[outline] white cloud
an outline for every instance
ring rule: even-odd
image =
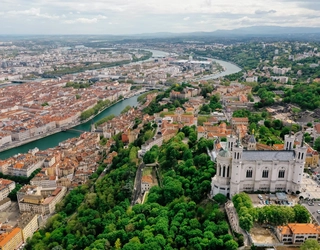
[[[98,15],[97,18],[98,19],[107,19],[107,16],[102,15]]]
[[[87,18],[76,18],[78,19],[70,20],[65,20],[64,22],[68,24],[80,23],[87,24],[97,23],[98,19],[96,18],[91,18],[93,19]]]
[[[90,18],[86,18],[82,17],[74,19],[65,20],[64,23],[70,24],[79,23],[89,24],[96,23],[100,20],[104,20],[108,18],[107,17],[103,15],[97,15],[96,17]]]
[[[58,19],[61,17],[57,15],[51,15],[47,13],[41,13],[41,12],[40,8],[29,8],[31,9],[21,10],[13,10],[5,12],[0,12],[0,15],[4,15],[8,17],[17,16],[28,16],[40,18],[51,19]]]
[[[44,0],[1,0],[0,22],[7,24],[0,26],[0,33],[5,33],[12,30],[16,32],[20,31],[27,32],[25,28],[30,22],[30,28],[32,32],[42,25],[50,24],[50,32],[60,33],[59,31],[67,33],[76,31],[86,33],[94,32],[119,34],[169,31],[173,32],[196,31],[212,31],[218,29],[229,29],[254,25],[308,26],[320,26],[320,19],[317,8],[309,8],[310,4],[320,3],[320,0],[248,0],[244,1],[234,0],[89,0],[56,0],[52,1]],[[117,24],[115,28],[110,24],[106,30],[105,25],[109,23]],[[69,27],[62,25],[66,23],[75,25]],[[80,24],[96,24],[84,27]],[[9,30],[8,26],[13,27]],[[28,18],[29,22],[25,22]]]

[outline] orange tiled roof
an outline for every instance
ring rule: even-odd
[[[273,144],[273,148],[276,150],[283,150],[284,148],[284,144]]]
[[[2,248],[14,237],[19,233],[21,232],[21,229],[17,227],[18,228],[14,228],[9,234],[5,235],[4,236],[2,239],[0,237],[0,247]]]
[[[152,176],[148,175],[146,175],[142,177],[141,182],[151,183],[152,185],[153,181]]]
[[[291,233],[291,231],[289,227],[287,226],[278,226],[278,228],[281,234],[284,235],[290,235]]]
[[[320,131],[320,123],[316,123],[318,124],[315,124],[314,128],[319,135]]]
[[[294,235],[295,234],[318,234],[319,232],[319,228],[313,224],[309,223],[289,223],[288,226]]]
[[[248,122],[248,118],[246,117],[233,117],[232,119],[233,121],[242,122]]]
[[[204,127],[200,126],[198,126],[198,132],[205,132],[205,131]]]

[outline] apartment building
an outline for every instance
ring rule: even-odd
[[[5,199],[9,194],[15,187],[16,186],[14,181],[9,180],[5,179],[1,179],[0,177],[0,201]]]
[[[13,131],[12,132],[11,137],[12,135],[12,141],[22,141],[30,138],[31,137],[30,132],[30,130],[29,129],[21,128],[19,129],[17,129]]]
[[[39,227],[38,221],[38,217],[39,215],[32,213],[25,213],[21,215],[18,222],[18,227],[22,229],[21,230],[23,242],[27,242],[27,238],[31,238],[35,231],[37,231]]]
[[[35,159],[35,158],[27,162],[27,159],[23,159],[22,161],[18,161],[14,163],[7,167],[7,170],[9,175],[20,176],[28,177],[36,170],[43,167],[44,159]]]
[[[57,182],[56,184],[57,177],[55,176],[48,176],[41,173],[38,173],[35,177],[30,180],[30,184],[34,186],[38,186],[43,188],[44,189],[53,189],[57,187]]]
[[[4,145],[8,144],[12,142],[12,138],[11,134],[7,133],[1,133],[0,131],[0,147]]]
[[[21,228],[16,227],[18,228],[14,228],[11,232],[0,235],[0,249],[3,250],[12,250],[17,249],[22,245],[23,241],[21,230]]]
[[[11,203],[11,199],[7,197],[0,201],[0,212],[5,211],[9,206],[10,208]]]
[[[55,205],[62,200],[65,195],[67,190],[66,187],[59,187],[55,189],[50,189],[52,190],[47,189],[45,190],[40,187],[28,185],[25,185],[17,194],[18,203],[20,212],[32,212],[44,215],[45,214],[52,214],[55,210]]]
[[[6,175],[8,174],[8,165],[9,167],[12,163],[13,165],[13,160],[14,159],[10,158],[5,160],[0,160],[0,172]]]
[[[207,139],[214,139],[219,137],[220,138],[226,137],[232,133],[232,128],[231,126],[227,126],[226,123],[222,122],[220,125],[216,126],[212,125],[198,126],[197,128],[198,136],[197,138],[198,140],[203,137]]]

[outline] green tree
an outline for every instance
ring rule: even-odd
[[[320,137],[319,137],[315,140],[315,144],[313,145],[315,145],[315,149],[318,151],[320,151]]]
[[[233,240],[230,240],[226,242],[225,245],[226,249],[229,250],[237,250],[238,248],[238,244],[237,242]]]
[[[224,195],[220,194],[218,194],[214,196],[213,199],[218,202],[218,203],[223,204],[227,201],[227,199]]]
[[[115,249],[121,249],[121,243],[120,238],[118,238],[115,243]]]
[[[316,239],[307,239],[300,247],[301,250],[320,250],[320,245]]]
[[[308,210],[303,206],[299,204],[298,204],[293,207],[295,215],[295,221],[298,223],[308,223],[310,220],[310,216]]]

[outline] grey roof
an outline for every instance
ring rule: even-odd
[[[243,151],[242,159],[244,160],[253,161],[260,161],[258,160],[265,161],[274,161],[272,160],[279,161],[288,161],[293,160],[295,156],[295,152],[293,151]]]
[[[230,158],[231,156],[231,154],[228,150],[224,149],[219,151],[219,156],[224,157]]]
[[[287,197],[287,195],[285,193],[281,192],[277,193],[276,194],[277,198],[280,200],[288,200]]]
[[[256,143],[256,141],[254,136],[253,133],[250,137],[248,142],[251,143]]]

